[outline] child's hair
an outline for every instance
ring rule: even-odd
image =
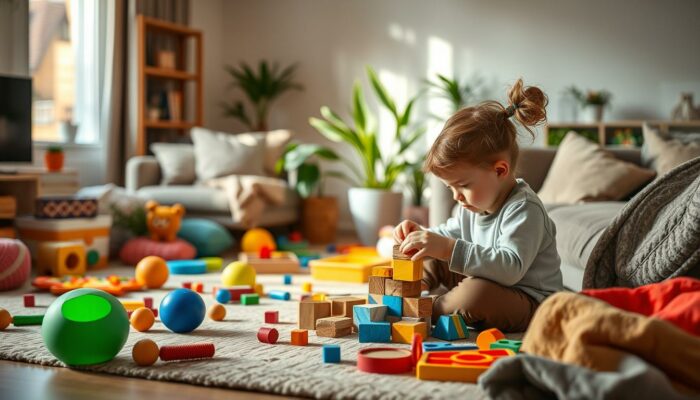
[[[426,156],[424,171],[438,174],[458,162],[465,162],[477,166],[495,161],[498,154],[508,150],[510,157],[511,171],[516,168],[519,151],[516,128],[510,117],[514,116],[526,129],[534,139],[535,135],[530,127],[546,121],[546,107],[548,99],[541,89],[533,86],[524,87],[522,79],[518,79],[508,93],[508,108],[496,101],[485,101],[475,106],[463,108],[449,118]]]

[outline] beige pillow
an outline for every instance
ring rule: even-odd
[[[196,179],[194,150],[192,144],[180,143],[153,143],[150,147],[156,158],[160,166],[162,178],[161,185],[188,185],[193,183]]]
[[[259,138],[264,138],[265,142],[265,151],[264,168],[266,173],[271,176],[276,176],[275,169],[275,165],[278,159],[282,156],[287,145],[293,137],[293,133],[288,130],[274,130],[267,132],[258,132],[239,134],[238,137],[253,136]]]
[[[644,152],[645,158],[649,159],[651,166],[657,171],[658,176],[662,176],[678,165],[697,157],[700,157],[700,142],[692,142],[684,143],[680,140],[676,139],[667,138],[660,133],[658,129],[652,127],[645,123],[643,127],[644,147]]]
[[[262,136],[252,135],[239,135],[213,131],[198,127],[191,129],[191,136],[194,146],[196,176],[200,182],[212,178],[235,174],[240,175],[264,175],[265,141]]]
[[[643,184],[651,180],[655,175],[654,171],[618,159],[598,145],[572,131],[567,134],[560,145],[541,189],[538,194],[542,201],[546,203],[575,203],[593,201],[614,201],[622,199]]]

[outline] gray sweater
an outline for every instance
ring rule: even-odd
[[[540,199],[523,179],[516,179],[516,185],[498,212],[490,215],[480,215],[460,207],[460,216],[451,218],[445,223],[428,230],[439,234],[457,239],[449,264],[450,270],[460,274],[484,278],[491,280],[505,286],[512,286],[520,289],[540,302],[553,293],[563,289],[560,261],[556,246],[556,228],[554,223],[549,217]]]

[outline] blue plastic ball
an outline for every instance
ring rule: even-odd
[[[187,333],[193,331],[203,322],[206,311],[205,303],[197,293],[188,289],[181,288],[170,292],[163,299],[160,304],[159,309],[160,320],[167,328],[176,333]]]
[[[227,304],[231,299],[231,295],[229,291],[230,290],[223,289],[219,289],[216,294],[216,301],[223,304]]]

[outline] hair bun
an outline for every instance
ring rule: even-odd
[[[546,121],[546,107],[549,100],[542,90],[534,86],[524,86],[521,78],[517,80],[508,93],[508,98],[511,106],[506,109],[506,113],[509,117],[514,115],[520,123],[526,126],[534,126]]]

